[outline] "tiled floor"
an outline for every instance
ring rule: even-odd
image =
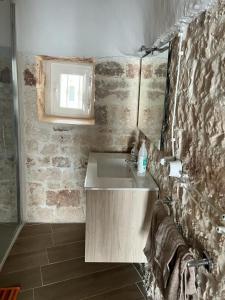
[[[130,264],[84,263],[84,241],[85,229],[84,224],[29,224],[24,227],[17,240],[12,250],[0,275],[0,287],[17,286],[21,286],[22,290],[18,300],[77,300],[82,299],[89,300],[141,300],[145,299],[140,277],[134,266]]]
[[[12,239],[15,234],[15,233],[18,228],[18,224],[16,223],[0,223],[0,260],[1,262],[8,248],[11,243]]]

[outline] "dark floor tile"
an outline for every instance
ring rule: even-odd
[[[17,239],[11,251],[10,255],[12,255],[26,253],[38,251],[46,249],[48,247],[53,247],[52,238],[50,234],[43,234],[45,235],[40,235],[32,237],[22,238]]]
[[[58,263],[51,264],[46,266],[43,266],[41,269],[43,281],[43,284],[47,284],[54,283],[74,278],[82,277],[83,276],[101,271],[108,269],[111,269],[117,266],[119,266],[119,264],[102,263],[85,263],[84,258],[79,258],[77,259],[71,260]]]
[[[53,240],[56,245],[60,244],[73,243],[73,242],[85,240],[85,224],[83,223],[78,223],[74,224],[54,224],[52,225],[53,233]]]
[[[146,267],[146,264],[142,263],[141,264],[137,263],[134,263],[133,265],[134,267],[141,276],[143,276],[145,274],[146,270],[145,271]]]
[[[41,250],[35,252],[25,253],[14,255],[10,255],[7,259],[5,263],[2,271],[3,273],[14,272],[28,269],[36,267],[43,265],[48,264],[47,250]]]
[[[12,223],[13,224],[4,223],[0,223],[0,261],[2,261],[5,255],[5,254],[8,250],[9,246],[11,243],[18,229],[18,224]],[[0,197],[0,201],[1,203],[1,199]]]
[[[87,298],[85,299],[90,300],[143,300],[145,299],[135,284],[133,285],[127,286],[120,289],[117,289],[113,291],[99,295],[93,297]]]
[[[36,225],[47,224],[52,225],[49,223],[44,223],[36,222],[32,223],[34,222],[30,222],[25,224],[28,226],[32,225]]]
[[[128,265],[124,266],[120,266],[116,268],[105,271],[92,274],[87,276],[69,280],[55,284],[50,285],[35,289],[35,300],[54,300],[58,299],[69,300],[76,300],[95,295],[109,292],[113,290],[118,289],[127,285],[130,285],[141,280],[139,276],[132,266]]]
[[[28,291],[24,291],[20,293],[17,299],[18,300],[34,300],[33,297],[33,290],[26,290]]]
[[[21,231],[18,238],[21,238],[39,235],[44,234],[51,234],[51,225],[49,224],[36,224],[34,225],[26,224]]]
[[[67,231],[70,230],[75,230],[79,228],[79,229],[84,230],[85,230],[85,223],[53,223],[55,224],[51,224],[53,232],[55,231],[64,230],[64,231],[67,230]]]
[[[84,256],[85,254],[85,242],[83,241],[79,242],[77,242],[65,245],[57,246],[50,248],[47,249],[48,256],[50,264],[51,263],[58,262],[66,260],[68,260]]]
[[[33,268],[28,270],[17,272],[6,274],[4,274],[0,273],[0,287],[8,287],[19,286],[23,289],[21,290],[31,289],[35,287],[39,287],[42,285],[41,282],[41,276],[40,269],[39,267],[37,268]]]

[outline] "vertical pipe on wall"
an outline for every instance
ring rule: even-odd
[[[141,83],[142,67],[142,61],[143,57],[140,57],[139,73],[139,77],[138,90],[138,98],[137,113],[137,120],[136,125],[138,128],[139,119],[140,103],[140,99]]]
[[[173,112],[172,127],[171,142],[172,140],[172,156],[175,157],[175,146],[176,140],[174,135],[174,131],[176,123],[176,115],[177,107],[178,91],[180,75],[181,59],[181,58],[183,54],[182,49],[183,35],[183,31],[181,30],[179,34],[179,48],[178,59],[177,76],[176,85],[175,89],[174,104]]]

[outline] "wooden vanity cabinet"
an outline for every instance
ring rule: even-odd
[[[86,216],[86,225],[85,258],[85,262],[115,262],[138,263],[143,263],[147,261],[143,252],[149,232],[152,207],[156,198],[157,192],[130,189],[132,190],[87,190],[87,200],[86,207],[87,211]]]

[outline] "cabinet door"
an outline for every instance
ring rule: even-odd
[[[151,216],[151,210],[154,200],[154,194],[146,191],[87,191],[87,205],[86,228],[86,238],[85,261],[88,262],[147,262],[143,252],[149,231]]]

